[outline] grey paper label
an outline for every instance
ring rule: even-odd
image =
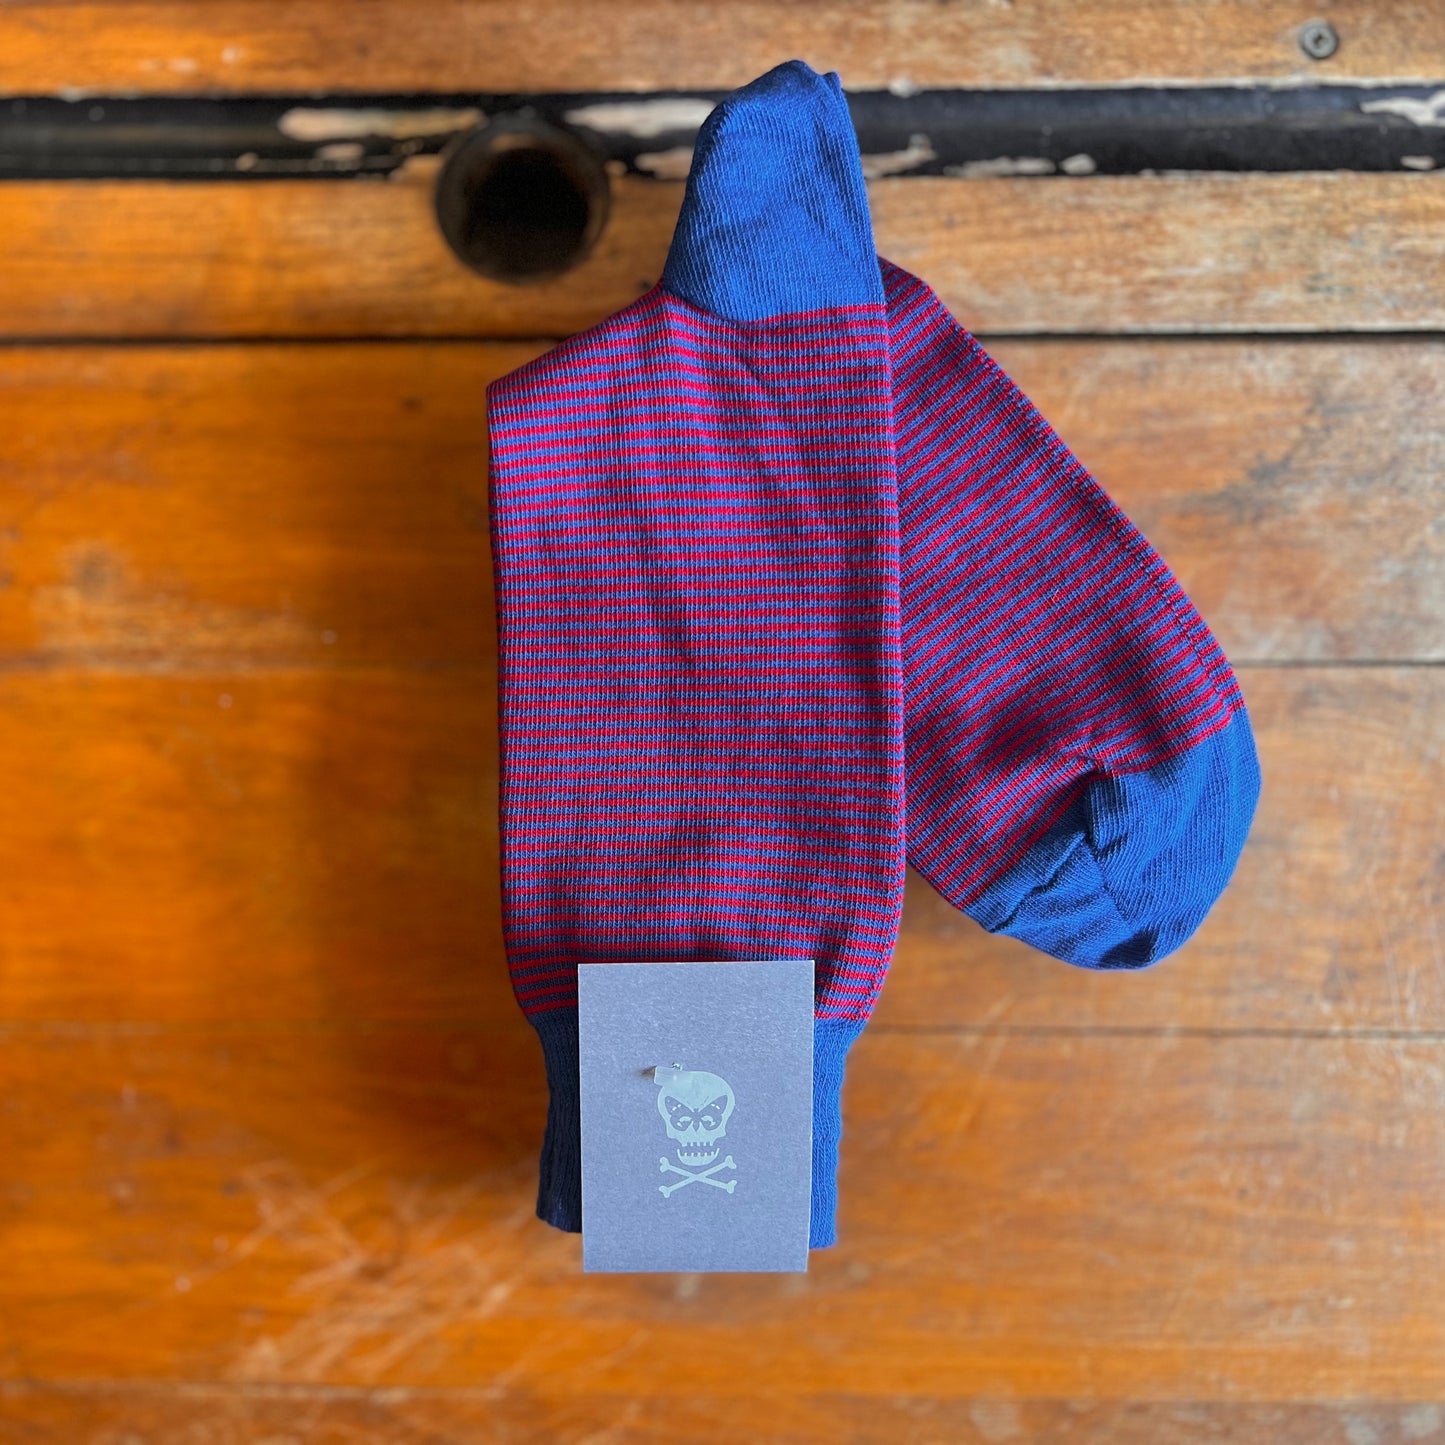
[[[587,1271],[801,1271],[807,1269],[812,1157],[813,961],[583,963],[578,972],[582,1153],[583,1261]]]

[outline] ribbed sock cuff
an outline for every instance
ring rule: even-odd
[[[810,1238],[810,1248],[826,1247],[836,1242],[836,1217],[838,1194],[839,1149],[842,1132],[842,1090],[848,1050],[864,1028],[866,1020],[816,1019],[814,1033],[814,1063],[813,1175]]]
[[[578,1015],[575,1008],[557,1008],[529,1018],[541,1041],[549,1090],[548,1113],[540,1160],[537,1214],[543,1221],[568,1232],[582,1231],[581,1182],[579,1056]]]
[[[582,1231],[578,1019],[575,1008],[552,1009],[529,1018],[541,1041],[550,1095],[546,1128],[540,1159],[537,1216],[564,1231]],[[826,1247],[836,1242],[837,1177],[842,1126],[841,1097],[847,1052],[867,1021],[815,1019],[814,1063],[813,1177],[811,1205],[810,1248]]]

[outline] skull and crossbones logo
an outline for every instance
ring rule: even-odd
[[[735,1105],[735,1094],[726,1080],[711,1072],[673,1068],[658,1068],[654,1079],[660,1087],[656,1103],[679,1164],[673,1164],[665,1155],[659,1158],[659,1173],[681,1176],[674,1182],[657,1186],[665,1198],[690,1184],[703,1183],[733,1194],[737,1181],[734,1177],[725,1182],[713,1177],[721,1171],[737,1168],[731,1154],[715,1164]]]

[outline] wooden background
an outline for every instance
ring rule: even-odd
[[[484,384],[656,279],[681,187],[625,181],[594,259],[556,285],[515,291],[468,274],[437,236],[427,162],[385,183],[31,182],[0,186],[0,1439],[97,1445],[685,1441],[1333,1445],[1445,1444],[1445,671],[1445,176],[1423,173],[878,181],[871,186],[880,251],[934,283],[1164,553],[1236,662],[1262,747],[1264,799],[1234,884],[1190,946],[1141,977],[1091,975],[984,934],[912,877],[894,975],[850,1065],[839,1243],[801,1276],[581,1276],[578,1242],[531,1217],[544,1097],[540,1055],[507,987],[498,926],[494,637],[486,522]],[[1434,2],[1332,4],[1341,50],[1316,65],[1295,44],[1305,12],[1279,0],[768,3],[213,0],[206,4],[14,0],[0,8],[0,90],[12,93],[731,87],[796,53],[854,86],[1445,78],[1445,25]]]

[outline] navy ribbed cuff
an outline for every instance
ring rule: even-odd
[[[580,1097],[578,1015],[576,1008],[555,1008],[529,1018],[541,1040],[549,1092],[548,1114],[540,1159],[538,1196],[536,1210],[538,1217],[564,1231],[581,1232]]]
[[[575,1008],[558,1008],[533,1016],[530,1020],[541,1041],[549,1090],[549,1107],[540,1160],[537,1216],[562,1231],[579,1232],[582,1228],[578,1020]],[[836,1242],[837,1179],[842,1125],[841,1096],[848,1050],[862,1031],[866,1020],[815,1019],[813,1153],[810,1248],[826,1247]]]

